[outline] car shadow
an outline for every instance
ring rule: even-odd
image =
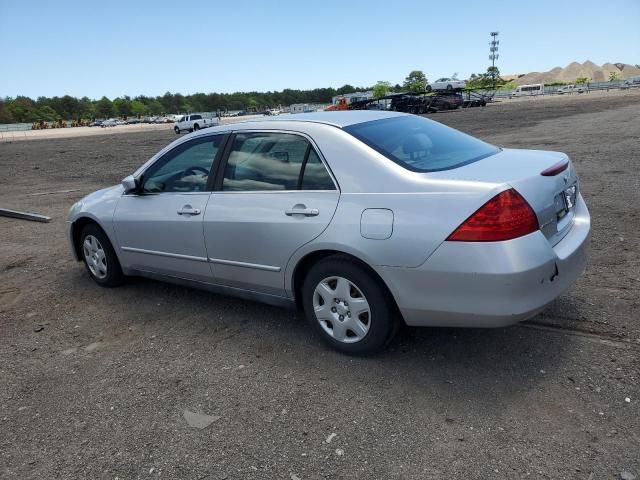
[[[556,380],[578,347],[574,336],[518,326],[497,329],[403,328],[383,352],[368,357],[354,357],[341,354],[326,347],[311,329],[300,312],[135,277],[120,289],[102,289],[87,278],[74,275],[72,283],[76,283],[79,290],[89,290],[96,309],[109,308],[105,303],[131,306],[128,311],[110,318],[111,328],[124,330],[133,325],[169,339],[173,335],[198,339],[193,347],[201,354],[224,341],[225,362],[242,364],[250,357],[263,368],[279,370],[320,382],[330,381],[338,385],[350,384],[356,389],[395,390],[394,396],[401,400],[403,395],[445,398],[454,404],[471,401],[488,409],[495,409],[518,397],[525,397],[552,378]],[[100,301],[95,303],[95,292],[100,294]]]

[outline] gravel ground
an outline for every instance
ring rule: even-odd
[[[40,212],[54,217],[48,225],[0,217],[0,478],[346,479],[539,478],[611,479],[640,474],[640,327],[635,314],[640,302],[640,186],[638,142],[640,135],[640,91],[606,96],[578,96],[436,114],[432,118],[503,146],[563,150],[571,155],[582,179],[581,188],[592,213],[593,233],[589,268],[574,288],[529,323],[498,330],[404,329],[384,354],[370,358],[350,358],[324,349],[295,312],[136,278],[120,289],[103,289],[94,284],[69,254],[63,225],[69,205],[86,193],[117,182],[176,136],[169,131],[0,143],[0,206]],[[30,194],[62,190],[77,191],[35,196]]]

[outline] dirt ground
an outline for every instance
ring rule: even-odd
[[[640,91],[617,94],[507,103],[430,117],[503,146],[563,150],[571,156],[581,177],[581,187],[592,214],[593,230],[589,268],[573,289],[530,322],[500,330],[404,329],[385,353],[371,358],[349,358],[323,348],[296,312],[135,278],[119,289],[100,289],[70,256],[64,230],[68,206],[88,192],[117,182],[176,136],[170,131],[0,143],[0,206],[43,213],[54,218],[48,225],[0,217],[0,478],[350,479],[539,478],[613,479],[640,476],[640,326],[637,313],[640,302],[640,153]],[[31,195],[35,193],[78,189],[69,193]]]

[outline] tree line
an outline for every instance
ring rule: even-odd
[[[286,89],[270,92],[200,93],[189,95],[168,92],[161,96],[152,97],[142,95],[134,97],[126,96],[110,99],[105,96],[97,100],[86,97],[78,98],[67,95],[60,97],[39,97],[35,100],[26,96],[8,97],[0,100],[0,123],[27,123],[43,121],[104,119],[114,117],[138,117],[193,112],[211,112],[233,110],[259,110],[298,103],[321,104],[331,102],[332,97],[361,91],[373,90],[375,98],[380,98],[395,92],[424,92],[428,83],[427,76],[420,70],[412,70],[401,84],[392,85],[389,81],[379,81],[372,87],[357,87],[347,84],[339,88],[320,88],[309,90]],[[470,89],[499,88],[507,86],[496,67],[489,67],[486,73],[472,74],[466,85]]]
[[[161,96],[151,97],[142,95],[134,97],[124,96],[111,99],[106,97],[96,100],[86,97],[78,98],[67,95],[60,97],[39,97],[35,100],[26,96],[8,97],[0,100],[0,123],[70,120],[118,117],[131,117],[192,112],[207,112],[254,109],[259,110],[298,103],[330,103],[333,96],[341,95],[366,90],[366,87],[355,87],[351,85],[345,85],[339,88],[321,88],[310,90],[299,90],[289,89],[271,92],[199,93],[189,95],[168,92]]]

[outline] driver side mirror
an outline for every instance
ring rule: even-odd
[[[139,180],[134,177],[133,175],[129,175],[120,182],[124,189],[124,193],[127,194],[131,193],[135,193],[139,190],[140,184]]]

